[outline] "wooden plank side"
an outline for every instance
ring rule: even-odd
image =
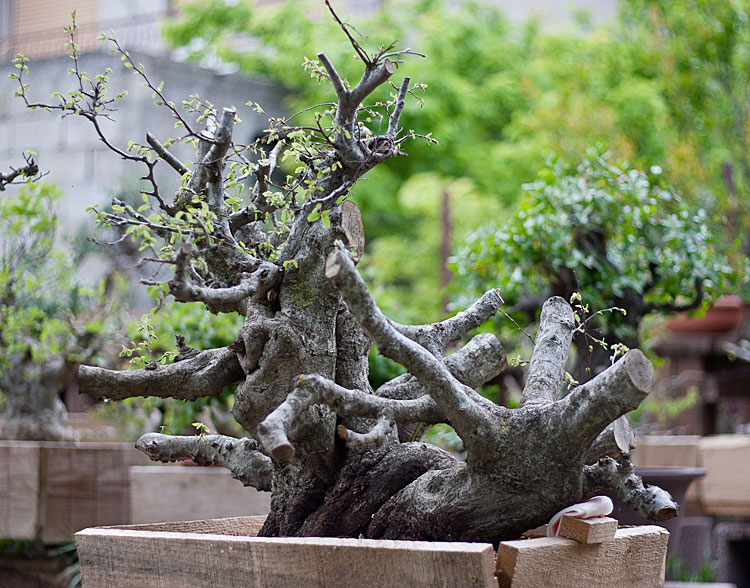
[[[88,588],[118,587],[123,588],[164,588],[192,586],[267,588],[380,588],[387,586],[462,588],[490,588],[495,586],[493,548],[488,544],[362,540],[330,538],[252,538],[205,534],[139,531],[111,529],[87,529],[76,534],[83,584]]]
[[[146,523],[127,525],[118,525],[114,527],[103,527],[121,529],[145,531],[156,531],[178,533],[189,533],[210,534],[253,537],[257,535],[265,521],[267,515],[258,515],[243,517],[231,517],[218,519],[187,521],[152,523]]]
[[[706,476],[700,481],[703,505],[707,513],[746,515],[750,509],[750,439],[750,435],[718,435],[718,436],[702,438],[700,444],[702,464],[707,470]]]
[[[0,441],[0,538],[20,540],[34,540],[37,536],[40,518],[39,501],[40,448],[37,442]]]
[[[589,588],[609,588],[616,584],[630,588],[655,588],[663,586],[667,544],[669,533],[664,529],[653,525],[619,529],[613,541],[597,544],[581,544],[566,538],[543,538],[502,542],[497,556],[499,587],[530,588],[543,586],[547,588],[568,588],[572,586],[585,586]]]
[[[133,462],[142,463],[148,459],[128,443],[43,443],[41,450],[41,468],[42,486],[40,494],[43,525],[41,538],[46,543],[58,543],[70,541],[74,532],[90,526],[130,523],[130,494],[128,469]]]
[[[632,458],[633,464],[637,467],[696,467],[700,466],[699,445],[701,437],[697,435],[672,435],[666,436],[651,435],[640,437],[637,441],[637,445],[633,452]]]

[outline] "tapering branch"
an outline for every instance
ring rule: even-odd
[[[335,92],[339,101],[340,102],[348,100],[349,93],[335,67],[325,53],[321,52],[316,55],[326,70]]]
[[[504,349],[496,336],[490,333],[482,333],[472,338],[465,346],[444,358],[445,365],[454,377],[470,388],[475,389],[500,374],[507,366],[507,361]],[[403,374],[384,384],[374,393],[385,398],[407,399],[416,398],[428,393],[419,381],[410,374]]]
[[[635,446],[635,435],[625,414],[609,425],[595,440],[589,449],[585,457],[585,463],[590,464],[596,462],[600,458],[609,456],[618,459],[624,457],[628,457]]]
[[[285,461],[294,455],[294,449],[287,435],[296,418],[308,410],[311,405],[323,403],[332,408],[339,416],[355,416],[375,419],[383,417],[390,421],[421,422],[429,421],[436,412],[436,406],[430,397],[426,395],[414,400],[398,400],[383,398],[357,390],[349,390],[325,378],[314,374],[299,377],[297,386],[292,390],[283,403],[267,416],[258,427],[257,433],[259,441],[274,458]]]
[[[385,417],[381,417],[375,426],[366,433],[359,433],[346,428],[342,425],[338,425],[337,430],[338,437],[345,441],[348,448],[356,450],[367,450],[382,446],[389,439],[394,442],[398,439],[394,436],[395,430],[392,421]]]
[[[273,469],[271,459],[262,452],[259,442],[249,438],[239,439],[222,435],[176,436],[153,433],[149,433],[140,437],[136,443],[136,447],[154,461],[169,462],[191,459],[199,465],[221,465],[228,469],[233,477],[239,480],[246,486],[251,486],[262,491],[271,491]]]
[[[405,103],[405,99],[409,89],[410,79],[409,77],[404,77],[402,81],[396,100],[394,110],[389,117],[389,122],[386,136],[393,140],[395,139],[398,134],[400,117]]]
[[[558,399],[561,393],[564,373],[573,331],[575,327],[573,311],[569,304],[560,297],[551,297],[543,306],[534,348],[526,376],[526,381],[520,406],[551,403]]]
[[[679,508],[677,504],[667,492],[656,486],[645,487],[640,477],[636,475],[632,464],[627,457],[618,462],[610,457],[606,457],[599,460],[596,464],[584,467],[584,496],[590,496],[600,491],[612,490],[620,500],[637,513],[650,521],[658,522],[668,520],[676,516]]]
[[[127,371],[115,371],[92,366],[80,366],[78,380],[80,392],[96,398],[105,398],[116,400],[140,396],[192,400],[202,397],[220,395],[224,387],[244,379],[245,375],[234,353],[226,348],[203,351],[194,357],[183,361],[150,369]]]
[[[452,317],[440,322],[426,325],[402,325],[389,320],[390,324],[403,335],[419,343],[435,354],[441,354],[447,346],[459,340],[472,330],[478,327],[486,320],[496,314],[503,302],[497,289],[488,291],[468,308]]]
[[[296,387],[279,407],[266,417],[258,428],[258,438],[276,459],[289,459],[294,451],[287,435],[295,419],[315,404],[325,404],[344,417],[360,417],[374,419],[385,417],[388,421],[403,424],[421,422],[427,424],[445,422],[446,417],[421,383],[411,375],[406,374],[380,388],[375,395],[359,390],[350,390],[320,376],[314,375],[301,376]],[[496,376],[506,366],[505,355],[497,338],[491,334],[482,334],[474,338],[460,350],[445,359],[446,367],[463,383],[471,387],[475,387]],[[467,392],[476,403],[491,406],[490,401],[472,391]]]
[[[351,90],[347,90],[341,78],[328,57],[323,52],[316,55],[326,70],[336,93],[338,100],[337,110],[334,122],[339,128],[347,128],[355,121],[357,109],[361,104],[374,90],[388,79],[394,72],[394,63],[389,59],[384,59],[382,64],[366,63],[365,70],[362,77],[356,87]]]
[[[212,313],[226,312],[239,312],[245,315],[245,308],[241,303],[250,297],[256,296],[259,292],[264,294],[276,284],[280,278],[281,272],[279,267],[269,262],[261,262],[259,267],[253,273],[241,280],[240,284],[232,287],[222,288],[212,288],[195,286],[188,281],[188,277],[192,252],[192,245],[184,243],[178,252],[175,259],[175,271],[173,279],[168,282],[170,292],[179,302],[203,302]]]

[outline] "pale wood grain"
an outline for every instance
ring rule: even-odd
[[[495,587],[493,550],[490,544],[342,539],[336,538],[264,538],[192,533],[178,533],[110,528],[85,530],[76,534],[83,582],[86,588],[101,588],[115,586],[122,588],[163,588],[193,586],[268,588],[380,588],[392,586],[461,588]]]
[[[129,522],[129,488],[128,469],[131,465],[147,463],[148,459],[129,443],[86,443],[19,441],[0,441],[0,537],[22,540],[39,540],[47,544],[65,543],[71,540],[74,532],[92,525],[110,525]]]
[[[613,540],[605,543],[585,545],[567,538],[553,537],[501,542],[497,562],[500,587],[523,588],[569,588],[573,586],[592,588],[610,588],[614,585],[625,586],[629,588],[655,588],[663,586],[667,543],[669,533],[664,529],[653,525],[619,529]]]
[[[699,445],[703,467],[707,470],[706,476],[699,481],[704,509],[709,514],[722,514],[747,515],[750,510],[750,435],[720,435],[718,436],[702,438]]]

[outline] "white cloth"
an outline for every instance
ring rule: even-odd
[[[584,519],[606,516],[612,512],[613,508],[612,500],[606,496],[595,496],[582,503],[575,504],[562,510],[552,517],[547,527],[547,536],[550,537],[558,536],[561,520],[564,515]]]

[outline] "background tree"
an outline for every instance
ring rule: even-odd
[[[72,379],[79,362],[104,359],[102,352],[117,323],[117,310],[114,302],[116,277],[112,276],[97,287],[87,288],[77,282],[73,275],[76,264],[73,257],[55,248],[56,217],[53,204],[61,194],[52,184],[32,181],[38,174],[38,167],[29,159],[22,173],[14,171],[6,176],[30,177],[16,196],[0,199],[0,356],[0,398],[3,404],[0,419],[0,438],[35,440],[70,440],[75,436],[67,421],[67,412],[60,396]]]
[[[246,484],[272,491],[272,506],[261,535],[325,535],[499,542],[549,519],[558,510],[607,487],[648,518],[667,519],[678,509],[667,493],[655,487],[644,488],[628,459],[629,441],[616,434],[615,420],[639,404],[649,391],[653,370],[642,352],[631,351],[609,369],[560,400],[565,362],[575,326],[571,307],[557,296],[545,304],[521,406],[517,411],[497,406],[473,390],[505,368],[505,355],[493,334],[477,336],[447,358],[443,352],[497,311],[502,301],[495,289],[485,293],[465,311],[438,323],[410,327],[385,318],[356,269],[364,238],[358,210],[347,198],[350,188],[371,168],[401,152],[406,139],[418,135],[401,131],[400,116],[414,87],[407,76],[390,87],[398,62],[413,52],[386,45],[369,54],[331,10],[358,58],[362,73],[356,84],[341,77],[326,53],[307,63],[312,75],[330,82],[335,96],[314,115],[314,125],[292,126],[289,119],[270,119],[268,134],[251,147],[231,142],[237,115],[231,107],[218,112],[195,97],[179,110],[126,53],[121,56],[178,121],[182,140],[196,146],[196,162],[187,167],[156,136],[128,151],[111,144],[98,126],[98,118],[113,113],[106,74],[90,78],[74,66],[78,88],[48,104],[31,101],[24,58],[19,58],[19,93],[30,108],[46,108],[85,117],[115,153],[146,168],[143,206],[118,205],[97,215],[103,225],[125,227],[151,258],[171,269],[169,279],[152,283],[182,302],[203,302],[212,313],[239,312],[245,319],[232,346],[202,351],[188,348],[174,364],[149,363],[141,370],[122,372],[83,366],[79,374],[81,389],[94,396],[118,399],[136,396],[191,398],[220,395],[225,385],[238,382],[232,414],[250,435],[240,439],[223,436],[174,437],[152,433],[141,438],[136,445],[155,459],[167,461],[189,457],[201,463],[221,463]],[[465,463],[437,448],[410,440],[416,423],[450,422],[468,450]],[[409,372],[374,391],[369,386],[367,354],[372,342]],[[165,161],[181,178],[173,202],[166,201],[152,171]],[[292,159],[295,169],[281,186],[273,182],[272,171],[280,156]],[[243,179],[256,179],[242,207]],[[208,126],[199,131],[192,120],[195,115]],[[255,165],[247,160],[253,150],[262,158]],[[78,61],[71,28],[71,57]]]
[[[644,169],[659,165],[685,199],[713,214],[726,215],[733,239],[744,235],[739,159],[743,95],[743,48],[745,3],[622,1],[616,21],[595,27],[584,17],[568,28],[541,29],[533,21],[522,27],[511,28],[496,7],[480,2],[391,2],[362,20],[372,46],[399,38],[418,47],[431,58],[401,65],[406,76],[418,71],[419,81],[427,86],[421,105],[404,113],[404,128],[429,129],[437,144],[413,143],[408,158],[392,159],[371,170],[352,192],[368,228],[368,257],[362,262],[379,304],[400,321],[444,317],[436,290],[440,290],[440,212],[443,195],[450,194],[454,246],[491,217],[502,223],[516,210],[523,185],[544,171],[546,158],[553,152],[570,161],[578,161],[595,140],[607,144],[614,157]],[[290,113],[327,100],[326,86],[311,84],[299,66],[300,55],[313,57],[317,38],[331,39],[328,53],[347,75],[353,75],[356,62],[349,59],[345,38],[339,41],[317,2],[295,2],[259,7],[244,1],[230,7],[217,0],[187,3],[181,16],[165,25],[166,38],[190,59],[232,66],[247,74],[265,76],[288,87]],[[419,270],[392,261],[414,255],[414,242],[424,244]],[[721,165],[732,162],[736,196],[729,198]],[[739,105],[740,120],[733,114],[732,101]]]
[[[656,165],[646,172],[613,163],[611,155],[601,147],[590,150],[587,157],[574,165],[555,158],[539,180],[527,185],[520,212],[504,226],[486,227],[474,235],[457,257],[458,288],[465,287],[467,296],[489,284],[497,285],[519,320],[537,321],[542,304],[551,295],[560,296],[576,305],[582,334],[574,339],[577,350],[573,378],[584,382],[610,365],[620,343],[630,348],[639,347],[639,327],[644,317],[655,312],[667,313],[694,309],[732,287],[737,288],[747,280],[736,250],[732,261],[715,220],[703,210],[687,203],[667,182]]]

